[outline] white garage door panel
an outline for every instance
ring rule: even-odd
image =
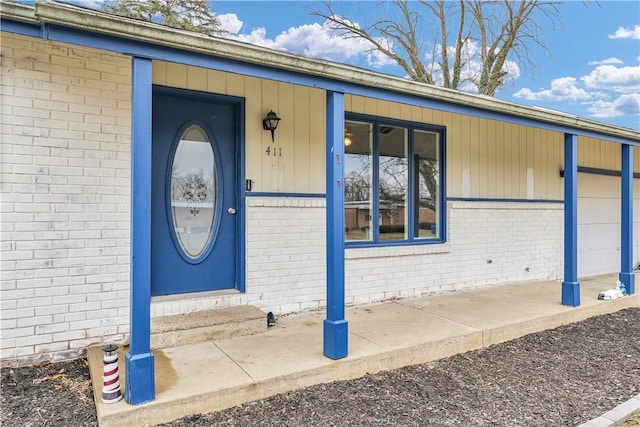
[[[620,198],[579,198],[578,209],[578,224],[603,224],[620,223],[621,213]]]
[[[621,181],[620,177],[593,174],[578,173],[578,277],[584,277],[605,274],[620,272],[621,218],[621,204],[620,200],[621,186]],[[634,265],[640,261],[640,180],[634,178]]]
[[[621,243],[620,228],[620,224],[584,224],[579,227],[578,238],[579,247],[583,248],[598,249],[611,248],[619,251]]]

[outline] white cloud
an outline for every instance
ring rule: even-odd
[[[601,65],[616,64],[620,65],[624,63],[623,61],[619,59],[614,57],[612,57],[599,61],[592,61],[588,62],[588,65]]]
[[[330,22],[307,24],[296,27],[292,27],[272,39],[267,36],[266,28],[253,29],[249,34],[237,34],[243,23],[234,14],[228,14],[233,16],[225,17],[224,26],[230,33],[226,37],[253,44],[274,49],[300,54],[307,57],[325,59],[340,62],[356,62],[363,60],[371,67],[377,68],[396,63],[374,48],[372,44],[361,39],[342,37],[340,32],[331,28]]]
[[[599,100],[593,103],[588,109],[592,116],[600,118],[606,118],[617,117],[625,115],[640,115],[640,94],[636,93],[632,94],[623,94],[614,101],[610,102]]]
[[[227,14],[217,15],[216,17],[222,29],[227,31],[231,34],[237,34],[242,27],[243,21],[239,20],[235,13],[229,13]]]
[[[588,88],[612,90],[621,93],[636,93],[640,92],[640,66],[630,67],[616,67],[612,65],[601,65],[597,67],[588,75],[581,77],[581,79]]]
[[[563,77],[552,80],[550,89],[545,89],[535,92],[528,88],[524,88],[513,94],[515,97],[530,100],[555,101],[581,101],[593,99],[595,97],[600,97],[604,94],[597,92],[589,92],[577,86],[577,79],[573,77]]]
[[[640,39],[640,25],[635,25],[634,29],[629,29],[621,27],[618,28],[614,34],[607,36],[611,39],[620,39],[627,38],[636,39]]]

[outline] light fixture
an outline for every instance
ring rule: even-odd
[[[271,110],[270,110],[262,121],[263,123],[263,129],[271,131],[272,141],[273,143],[274,141],[274,132],[276,129],[281,118],[278,117],[276,113]]]
[[[353,135],[350,133],[346,132],[345,135],[344,140],[344,144],[346,148],[352,144],[352,139]]]

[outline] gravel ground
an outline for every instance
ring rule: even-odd
[[[366,376],[355,380],[334,382],[283,394],[216,413],[186,417],[163,426],[467,426],[574,426],[602,414],[640,392],[640,307],[529,335],[516,340],[431,363]],[[1,370],[1,426],[97,426],[86,360],[75,361]]]

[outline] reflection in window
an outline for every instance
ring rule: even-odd
[[[363,242],[412,242],[444,240],[442,202],[444,196],[441,185],[442,179],[443,128],[400,122],[394,124],[352,115],[358,119],[346,120],[345,139],[345,219],[346,234],[345,240],[352,243]]]
[[[379,192],[379,240],[406,240],[407,207],[408,177],[407,146],[407,129],[393,126],[379,126],[379,182],[378,186]]]
[[[199,257],[207,247],[211,237],[215,217],[216,195],[217,182],[213,150],[206,133],[201,127],[194,125],[186,129],[179,141],[173,160],[171,180],[171,211],[174,230],[178,241],[185,254],[190,258],[195,259]]]
[[[415,224],[413,236],[419,238],[431,238],[439,236],[438,229],[438,214],[440,210],[439,201],[439,189],[440,185],[439,176],[440,157],[439,150],[439,133],[416,130],[414,132],[414,151],[415,171],[416,175],[415,180],[418,184],[415,206],[417,207],[416,212]]]
[[[345,240],[358,241],[371,240],[373,222],[371,217],[372,205],[373,175],[372,157],[373,149],[373,140],[372,127],[371,123],[347,122],[345,134],[345,188]]]

